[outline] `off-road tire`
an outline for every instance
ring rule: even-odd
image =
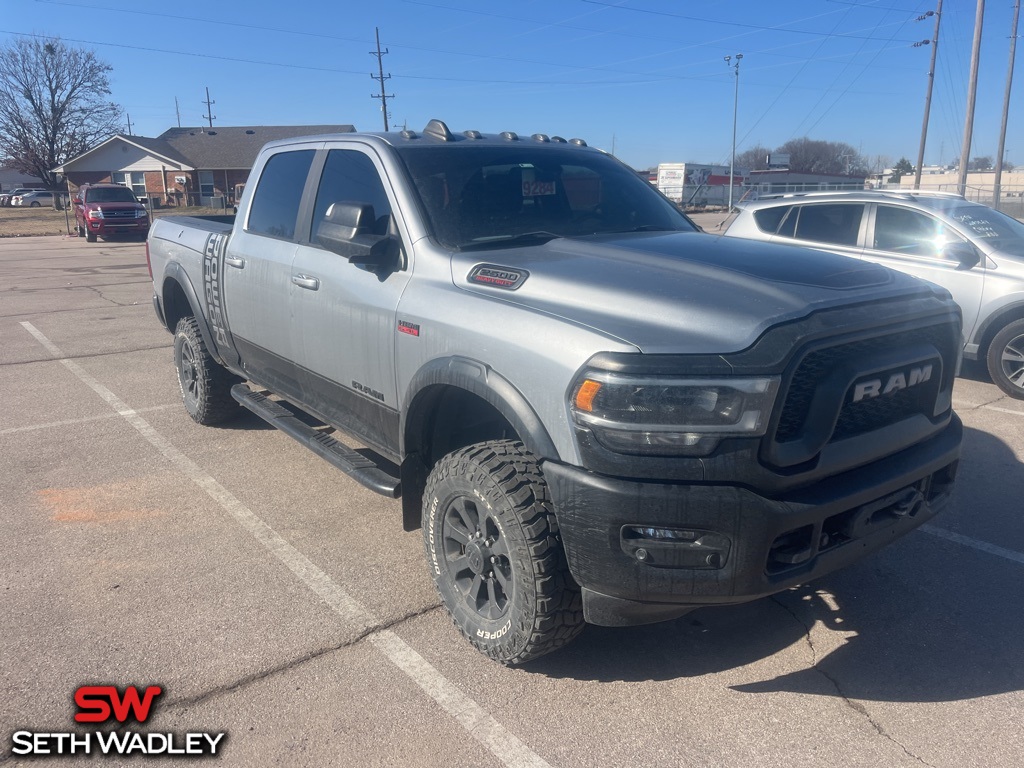
[[[195,318],[189,315],[180,319],[176,327],[174,339],[174,363],[185,409],[193,420],[202,425],[216,425],[231,420],[239,414],[239,407],[230,394],[231,387],[240,380],[213,360],[208,351]]]
[[[443,602],[460,632],[483,654],[506,665],[521,664],[558,649],[572,641],[584,628],[581,591],[570,575],[548,491],[536,459],[518,441],[502,440],[476,444],[448,454],[433,467],[426,482],[423,509],[423,533],[428,565]]]
[[[1024,399],[1024,318],[1008,324],[997,333],[990,344],[987,354],[987,367],[992,380],[1002,391],[1015,398]]]

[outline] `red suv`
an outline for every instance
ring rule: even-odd
[[[131,189],[119,184],[87,184],[80,187],[74,199],[74,205],[77,231],[89,242],[95,242],[98,237],[108,238],[120,235],[134,236],[144,240],[148,234],[150,219],[145,207],[137,199]]]

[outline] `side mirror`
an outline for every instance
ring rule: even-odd
[[[943,250],[943,257],[958,262],[957,270],[968,270],[980,263],[980,256],[975,248],[968,243],[961,241],[957,241],[946,244]]]
[[[346,201],[333,203],[328,209],[318,229],[317,240],[321,246],[346,258],[355,265],[374,269],[383,267],[396,258],[398,249],[398,239],[390,234],[381,235],[373,234],[376,221],[373,205]]]

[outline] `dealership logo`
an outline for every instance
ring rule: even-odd
[[[893,394],[899,391],[930,381],[933,373],[933,364],[911,368],[906,371],[894,372],[887,376],[858,382],[854,386],[852,402],[856,403],[865,400]]]
[[[226,733],[192,732],[181,734],[135,730],[127,728],[122,730],[104,730],[76,732],[49,732],[26,730],[17,731],[12,735],[11,756],[105,755],[129,756],[214,756],[223,745]],[[87,685],[75,690],[74,699],[77,710],[73,720],[78,723],[103,724],[114,719],[121,727],[131,723],[142,724],[148,720],[157,698],[163,694],[163,689],[153,684],[142,691],[136,686],[128,686],[121,691],[115,685]]]

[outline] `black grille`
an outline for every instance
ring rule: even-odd
[[[850,402],[850,392],[843,393],[846,397],[831,440],[854,436],[897,422],[919,412],[931,417],[936,397],[942,383],[939,379],[949,379],[951,362],[956,359],[956,345],[960,338],[951,325],[944,324],[911,330],[815,350],[805,356],[792,376],[775,436],[776,441],[784,442],[796,439],[802,435],[812,399],[823,380],[839,366],[885,352],[928,344],[937,350],[945,363],[941,367],[936,363],[933,379],[925,386],[911,387],[883,397],[866,399],[856,403]]]
[[[136,209],[115,209],[113,210],[104,210],[103,213],[105,219],[116,218],[136,218]]]

